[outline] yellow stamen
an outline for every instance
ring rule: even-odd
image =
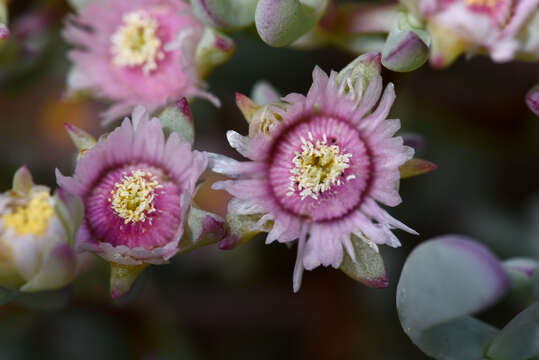
[[[30,234],[38,236],[43,236],[48,228],[49,220],[54,214],[54,210],[50,202],[50,196],[48,192],[41,192],[34,196],[33,196],[27,205],[16,208],[10,213],[4,214],[2,218],[5,227],[14,229],[15,233],[18,235],[25,235]]]
[[[286,196],[291,196],[295,193],[296,189],[300,191],[300,195],[302,200],[309,196],[315,199],[318,199],[319,194],[328,190],[333,186],[342,184],[341,178],[347,181],[354,179],[355,175],[350,175],[345,178],[342,178],[344,170],[350,167],[349,163],[352,156],[350,153],[342,154],[338,145],[328,145],[325,133],[322,140],[314,140],[312,135],[309,131],[309,140],[301,139],[302,143],[301,152],[296,151],[295,156],[292,161],[294,165],[291,171],[289,191]]]
[[[108,199],[114,212],[123,219],[125,224],[132,222],[145,221],[147,215],[156,211],[153,202],[155,195],[155,190],[163,187],[149,171],[136,170],[129,176],[124,176],[122,181],[115,184],[115,189],[111,190],[111,198]]]
[[[123,15],[123,25],[111,36],[111,52],[113,56],[112,61],[114,65],[131,67],[142,66],[143,73],[146,74],[157,68],[157,60],[163,59],[164,55],[161,49],[161,41],[157,35],[157,31],[159,24],[154,20],[144,11],[135,11]]]

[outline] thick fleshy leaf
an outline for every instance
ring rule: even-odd
[[[424,174],[433,171],[438,167],[434,164],[426,160],[414,158],[405,163],[399,168],[400,174],[402,179]]]
[[[290,45],[293,42],[313,28],[323,15],[329,2],[328,0],[259,0],[256,8],[255,17],[255,22],[258,33],[264,42],[272,46],[278,47]]]
[[[215,28],[231,30],[243,28],[253,24],[255,15],[255,9],[257,4],[257,0],[190,0],[191,5],[196,16],[204,23]]]
[[[519,314],[508,323],[493,340],[487,352],[487,358],[493,360],[521,360],[536,359],[539,355],[539,303],[538,301]]]
[[[539,85],[536,85],[527,93],[526,98],[526,102],[531,111],[533,111],[538,117],[539,115]]]
[[[180,253],[190,251],[199,247],[212,244],[222,240],[226,233],[224,220],[217,215],[200,209],[193,205],[190,209],[184,234],[179,244]]]
[[[352,235],[351,240],[355,254],[355,261],[351,258],[349,254],[345,251],[343,260],[341,264],[340,269],[347,275],[353,279],[373,288],[384,288],[388,287],[389,283],[383,259],[376,244],[373,243],[366,239],[363,239]]]
[[[262,218],[262,214],[248,215],[233,215],[229,213],[226,217],[227,236],[220,241],[219,248],[223,250],[229,250],[250,240],[261,231],[256,229],[258,221]],[[263,231],[270,231],[273,223],[271,221],[264,223]]]
[[[168,137],[172,132],[176,132],[181,139],[192,144],[194,143],[194,128],[191,110],[188,102],[186,98],[182,98],[177,101],[175,105],[170,106],[164,109],[159,116],[164,133]]]
[[[112,299],[117,299],[126,294],[131,288],[133,284],[139,275],[149,264],[144,264],[132,266],[115,263],[110,263],[111,272],[110,275],[110,295]]]
[[[235,45],[232,39],[221,33],[211,28],[206,28],[201,39],[198,44],[195,55],[197,68],[201,77],[205,77],[216,67],[228,61],[234,52],[235,48]]]
[[[443,324],[477,312],[487,307],[504,295],[509,286],[509,279],[500,262],[486,247],[466,237],[453,235],[448,235],[435,238],[420,245],[409,256],[403,268],[397,290],[397,307],[402,327],[410,338],[423,350],[424,344],[422,336],[425,331]]]
[[[503,265],[507,272],[511,281],[511,285],[513,289],[533,288],[534,284],[534,275],[539,267],[539,262],[533,259],[527,258],[513,258],[503,262]]]
[[[388,69],[399,72],[405,72],[412,71],[422,66],[429,59],[429,52],[430,38],[427,32],[421,28],[421,23],[415,19],[412,15],[402,13],[398,20],[389,34],[382,52],[382,64]]]
[[[491,341],[495,337],[499,330],[492,326],[470,316],[465,316],[428,329],[423,332],[416,343],[424,353],[436,359],[453,360],[476,360],[483,359],[483,355]]]
[[[265,81],[258,81],[254,86],[251,93],[251,97],[254,102],[259,105],[265,105],[274,102],[278,101],[282,96],[271,84]]]
[[[75,126],[68,123],[65,123],[64,125],[73,143],[79,151],[79,155],[82,156],[89,150],[97,143],[96,139],[85,131]]]
[[[29,170],[25,164],[15,172],[13,179],[13,183],[12,190],[16,192],[24,195],[29,193],[33,186],[33,181],[32,176]]]
[[[388,37],[382,52],[382,64],[387,68],[393,71],[400,72],[405,72],[412,71],[417,69],[427,62],[429,55],[429,48],[415,32],[410,30],[411,31],[406,31],[392,32]]]

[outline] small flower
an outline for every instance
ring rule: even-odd
[[[150,120],[149,113],[142,107],[138,107],[133,111],[132,120],[127,119],[103,140],[85,152],[84,156],[79,158],[73,177],[65,177],[57,170],[57,180],[61,188],[81,198],[85,214],[76,236],[75,245],[77,250],[95,252],[113,265],[121,269],[135,269],[137,273],[148,264],[163,264],[178,252],[178,244],[184,232],[184,226],[197,180],[207,166],[207,159],[204,154],[191,150],[191,145],[180,139],[177,133],[172,132],[166,142],[158,117]],[[118,290],[113,287],[112,296],[119,296]]]
[[[71,282],[76,273],[77,260],[68,242],[69,235],[57,211],[61,201],[58,196],[51,196],[50,191],[47,187],[33,184],[31,175],[26,167],[22,167],[15,173],[13,190],[0,194],[0,286],[27,292],[50,290],[61,288]]]
[[[378,205],[397,206],[401,201],[397,188],[400,176],[399,167],[412,158],[414,150],[404,145],[401,137],[392,137],[400,127],[400,120],[385,120],[395,97],[392,83],[387,86],[376,110],[372,110],[383,90],[379,54],[367,54],[340,73],[332,72],[329,77],[317,67],[313,73],[313,83],[307,95],[291,94],[283,98],[285,109],[274,108],[281,119],[269,133],[259,132],[252,137],[244,137],[230,130],[227,135],[230,145],[252,161],[240,162],[212,153],[210,164],[212,170],[236,179],[215,183],[214,189],[224,189],[234,196],[229,205],[229,213],[241,215],[261,215],[253,230],[268,231],[267,242],[289,242],[299,239],[297,264],[294,273],[294,291],[300,288],[302,269],[312,270],[320,265],[339,267],[343,259],[343,248],[355,260],[351,236],[366,238],[372,243],[399,246],[399,242],[390,229],[399,228],[415,234],[414,231],[392,217]]]
[[[69,92],[91,90],[115,103],[103,116],[106,123],[130,112],[136,104],[143,104],[152,111],[182,97],[201,96],[218,103],[216,99],[202,89],[201,75],[197,65],[197,48],[205,32],[204,26],[194,17],[188,4],[175,0],[93,0],[80,9],[79,15],[70,18],[64,32],[65,39],[76,47],[69,55],[75,66],[68,78]]]
[[[539,58],[539,48],[536,33],[534,40],[532,32],[538,20],[531,20],[538,17],[538,0],[452,0],[448,1],[434,0],[418,0],[415,4],[420,17],[426,19],[429,31],[433,39],[431,58],[431,63],[437,67],[443,67],[448,65],[457,57],[465,51],[475,52],[480,51],[486,51],[494,61],[499,62],[509,61],[518,56],[526,58]]]

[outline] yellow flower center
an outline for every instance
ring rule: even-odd
[[[292,161],[294,166],[291,171],[289,191],[286,196],[292,196],[298,189],[302,200],[309,196],[315,199],[318,199],[319,194],[328,190],[334,185],[341,185],[343,177],[344,170],[350,167],[349,163],[352,156],[350,153],[342,154],[338,144],[328,145],[326,134],[324,134],[322,141],[313,139],[312,133],[309,132],[309,140],[301,138],[302,144],[301,151],[296,151]],[[345,178],[346,182],[356,177],[353,175],[350,175]]]
[[[156,194],[155,190],[163,187],[157,180],[153,174],[148,171],[136,170],[129,176],[124,176],[122,181],[115,184],[115,189],[111,190],[111,196],[108,200],[111,204],[112,208],[117,215],[124,219],[125,224],[132,222],[145,221],[147,215],[156,211],[153,202]]]
[[[498,0],[464,0],[467,6],[473,6],[486,7],[493,8],[498,2]]]
[[[25,235],[30,234],[38,236],[43,236],[48,228],[49,220],[54,214],[54,210],[50,202],[50,196],[48,192],[40,192],[31,199],[28,205],[19,207],[10,213],[4,214],[2,218],[5,227],[14,229],[15,233],[18,235]]]
[[[163,59],[164,55],[161,49],[161,41],[157,35],[157,31],[159,24],[154,20],[144,11],[135,11],[123,15],[123,25],[111,36],[111,52],[113,55],[112,61],[114,65],[131,67],[142,66],[143,73],[147,74],[151,71],[157,69],[157,60]]]

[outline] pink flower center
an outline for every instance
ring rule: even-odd
[[[154,201],[156,194],[155,190],[163,187],[157,180],[157,179],[151,172],[142,170],[136,170],[130,176],[125,175],[122,180],[118,182],[114,185],[114,189],[110,191],[111,196],[108,200],[116,215],[124,219],[125,224],[131,222],[146,221],[146,215],[155,212]]]
[[[286,196],[292,196],[298,190],[302,200],[309,196],[314,199],[318,199],[319,194],[323,193],[331,188],[342,184],[341,178],[345,170],[350,167],[349,162],[353,154],[347,153],[343,154],[337,144],[329,145],[327,139],[327,135],[324,133],[322,138],[315,141],[311,132],[308,132],[308,141],[302,137],[301,151],[296,151],[295,156],[292,161],[295,166],[291,169],[290,184],[290,191]],[[346,177],[346,181],[354,179],[356,175],[350,175]]]
[[[269,166],[270,187],[276,201],[284,210],[302,217],[308,217],[317,221],[323,221],[341,217],[348,213],[361,204],[363,194],[367,189],[372,178],[371,159],[367,146],[358,130],[347,122],[333,117],[317,116],[301,122],[286,130],[277,137]]]
[[[130,248],[143,247],[147,249],[152,249],[172,241],[181,223],[181,200],[182,186],[172,181],[161,168],[142,163],[108,170],[93,188],[86,201],[85,209],[88,225],[95,238],[102,242],[106,242],[115,246],[124,245]]]

